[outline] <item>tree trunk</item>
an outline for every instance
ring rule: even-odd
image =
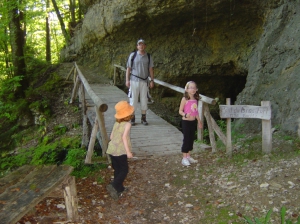
[[[6,71],[6,75],[8,75],[8,78],[12,78],[13,76],[13,74],[11,70],[10,63],[9,64],[10,60],[11,62],[10,57],[8,45],[8,42],[6,38],[5,39],[1,44],[1,50],[4,52],[5,66],[7,73]],[[7,28],[8,27],[4,26],[4,36],[7,37],[9,35],[8,32]]]
[[[46,5],[47,10],[46,23],[46,61],[51,63],[51,48],[50,33],[49,21],[48,12],[49,4],[49,0],[47,0]]]
[[[70,9],[71,19],[71,23],[74,24],[75,24],[76,21],[75,16],[75,8],[76,8],[75,4],[75,0],[69,0],[70,4]]]
[[[64,37],[66,41],[66,43],[68,43],[70,38],[69,37],[68,33],[67,33],[63,19],[60,13],[57,5],[55,0],[52,0],[52,3],[55,9],[57,16],[59,20],[62,32]]]
[[[78,17],[79,22],[82,18],[82,8],[80,0],[78,0],[78,15],[77,13]]]
[[[28,88],[29,85],[26,74],[26,67],[24,55],[24,34],[21,28],[20,16],[19,12],[21,11],[17,8],[13,8],[10,12],[10,33],[11,41],[12,59],[14,72],[14,76],[21,76],[23,77],[20,83],[22,85],[16,88],[15,95],[18,99],[25,96],[24,90]]]

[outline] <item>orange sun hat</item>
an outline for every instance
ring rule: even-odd
[[[116,113],[115,116],[116,119],[120,119],[130,116],[128,115],[132,115],[134,111],[134,107],[130,105],[127,101],[122,101],[118,102],[115,106]]]

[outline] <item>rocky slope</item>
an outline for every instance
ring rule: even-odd
[[[299,1],[282,0],[260,1],[214,0],[210,1],[204,0],[199,1],[189,0],[180,1],[170,0],[131,0],[127,1],[115,0],[103,0],[99,1],[81,1],[85,4],[86,12],[83,22],[76,27],[75,34],[68,46],[61,53],[63,60],[75,60],[82,64],[87,64],[93,67],[97,67],[100,75],[111,76],[113,70],[112,65],[117,64],[125,65],[128,55],[135,47],[137,38],[143,37],[147,42],[147,49],[154,56],[156,78],[174,85],[183,86],[187,80],[196,80],[201,94],[214,98],[219,98],[221,104],[225,104],[225,98],[231,98],[235,104],[244,105],[260,105],[260,101],[271,101],[272,107],[272,124],[291,134],[296,134],[296,119],[300,117],[299,106],[300,88],[300,78],[299,74],[300,66],[299,41],[300,31],[298,23],[300,14]],[[172,96],[177,103],[180,95],[161,87],[156,87],[152,94],[160,99]],[[247,130],[260,131],[260,121],[241,120],[240,123],[246,124]]]

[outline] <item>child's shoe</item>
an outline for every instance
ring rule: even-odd
[[[190,158],[187,158],[190,163],[196,163],[199,162],[191,157],[188,157]]]
[[[188,159],[187,158],[183,158],[182,161],[182,165],[185,166],[190,166],[191,165]]]
[[[119,198],[119,194],[118,193],[112,185],[113,184],[110,184],[106,186],[106,188],[112,198],[116,200]]]

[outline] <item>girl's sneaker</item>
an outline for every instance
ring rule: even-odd
[[[187,158],[190,163],[196,163],[199,162],[191,157],[188,157],[190,158]]]
[[[182,161],[182,165],[185,166],[190,166],[191,165],[188,159],[187,158],[183,158]]]

